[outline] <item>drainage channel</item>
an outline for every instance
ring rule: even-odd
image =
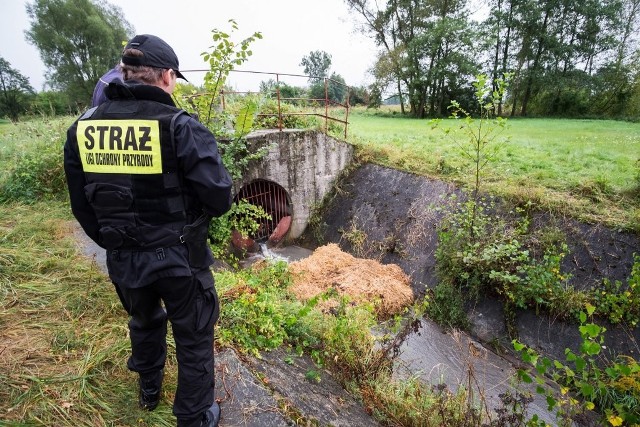
[[[446,385],[447,389],[454,392],[462,387],[471,391],[474,401],[482,405],[483,411],[489,411],[495,415],[495,410],[502,406],[501,395],[515,396],[517,392],[532,396],[533,400],[527,404],[526,413],[528,418],[536,415],[549,426],[557,425],[556,415],[548,410],[546,399],[535,391],[536,384],[527,384],[515,381],[517,368],[512,361],[492,351],[465,333],[457,331],[446,332],[433,321],[423,318],[398,344],[393,361],[394,377],[399,380],[415,378],[425,385]],[[311,250],[294,246],[271,248],[261,242],[258,251],[240,262],[245,268],[260,260],[293,262],[311,255]]]
[[[480,397],[490,411],[500,406],[500,395],[508,392],[512,394],[518,389],[514,381],[516,369],[510,361],[494,353],[463,333],[444,333],[438,325],[424,318],[418,330],[406,336],[400,345],[398,355],[394,361],[394,371],[397,378],[418,377],[424,384],[445,384],[452,392],[460,387],[472,388],[476,397]],[[240,264],[246,267],[261,259],[290,262],[305,258],[311,254],[310,250],[293,246],[276,246],[283,240],[290,228],[292,207],[287,191],[275,182],[260,179],[243,186],[236,196],[234,201],[245,200],[251,204],[262,208],[271,217],[260,220],[258,230],[247,239],[234,239],[234,245],[251,253]],[[551,425],[556,425],[555,416],[547,410],[547,405],[545,399],[534,392],[536,390],[519,383],[518,387],[530,392],[534,400],[528,406],[528,415],[537,414],[540,419]]]
[[[251,182],[243,186],[233,200],[236,201],[244,200],[252,205],[262,208],[269,216],[268,218],[262,218],[258,221],[259,225],[257,231],[248,237],[250,239],[235,239],[234,245],[240,249],[254,248],[254,250],[258,249],[255,244],[258,242],[265,243],[269,246],[274,246],[281,242],[290,229],[292,217],[291,212],[292,212],[291,203],[287,193],[283,187],[272,181],[260,179]]]

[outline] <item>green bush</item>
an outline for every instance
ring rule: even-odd
[[[597,315],[607,318],[613,323],[627,322],[632,327],[636,327],[640,321],[640,255],[634,253],[634,264],[630,276],[626,285],[619,281],[612,281],[605,278],[602,285],[601,289],[595,289],[593,297]]]
[[[31,101],[30,108],[30,113],[39,116],[47,116],[51,117],[68,114],[77,114],[77,107],[72,106],[67,94],[62,92],[50,91],[44,91],[36,94]]]
[[[449,282],[441,281],[433,291],[433,295],[432,299],[433,303],[428,306],[427,313],[430,319],[439,324],[448,328],[465,330],[469,328],[469,323],[464,306],[465,299],[460,288]]]
[[[65,139],[65,131],[68,124],[61,120],[53,121],[34,120],[16,125],[12,130],[3,135],[3,140],[12,145],[13,151],[7,153],[0,159],[5,171],[0,187],[0,201],[19,201],[27,203],[32,203],[41,199],[62,198],[66,196],[66,180],[63,167],[62,152]]]
[[[281,124],[283,129],[301,129],[314,128],[319,126],[319,120],[312,116],[307,116],[299,114],[304,111],[302,107],[297,107],[288,103],[280,102],[279,106],[280,110],[282,123]],[[260,109],[259,115],[256,121],[256,127],[260,129],[280,129],[280,120],[278,116],[278,104],[277,100],[271,99],[265,99]]]
[[[455,294],[447,285],[459,288],[459,294],[471,299],[487,294],[499,296],[505,302],[507,315],[512,316],[515,309],[535,308],[558,315],[577,314],[588,297],[570,288],[567,283],[570,275],[562,273],[560,269],[561,262],[567,250],[566,244],[559,242],[547,242],[543,248],[534,247],[535,239],[528,231],[529,225],[526,217],[510,222],[501,217],[492,203],[481,200],[477,202],[471,201],[455,205],[455,210],[447,214],[439,226],[438,233],[439,242],[436,255],[438,277],[441,283],[436,293],[436,306],[440,299],[448,309],[442,312],[449,317],[448,321],[460,324],[460,320],[451,317],[460,310],[449,310],[449,305],[457,306]],[[532,254],[537,251],[543,254],[537,257]],[[438,310],[432,307],[431,311]]]
[[[238,259],[228,251],[232,236],[232,232],[235,230],[245,237],[252,235],[256,232],[262,219],[270,219],[271,217],[261,207],[251,204],[245,200],[241,200],[232,204],[231,209],[222,216],[212,218],[209,226],[208,235],[211,249],[214,256],[218,259],[224,260],[235,266],[238,264]]]
[[[302,322],[309,311],[304,305],[296,301],[287,290],[291,281],[286,262],[266,263],[257,268],[232,272],[216,273],[216,282],[222,305],[224,306],[219,319],[217,335],[220,345],[232,345],[242,351],[258,355],[260,351],[275,349],[284,344],[295,344],[310,335]]]
[[[580,325],[579,329],[582,341],[579,350],[575,352],[565,348],[565,361],[552,360],[538,355],[535,351],[514,340],[513,345],[523,361],[532,365],[536,369],[530,372],[523,369],[518,370],[518,378],[525,383],[537,383],[536,392],[545,396],[550,410],[554,411],[558,418],[566,421],[561,425],[572,425],[571,417],[589,410],[598,409],[603,416],[602,423],[606,421],[612,426],[629,425],[638,425],[640,421],[640,366],[636,360],[627,356],[620,356],[612,362],[603,363],[603,345],[606,329],[590,321],[595,311],[594,305],[586,304],[586,312],[579,312]],[[562,386],[560,393],[545,384],[547,375]],[[579,402],[574,396],[581,397]]]
[[[369,329],[376,320],[371,309],[344,305],[335,314],[326,314],[317,309],[318,302],[328,297],[331,293],[319,295],[305,302],[300,302],[289,289],[293,281],[286,262],[260,262],[247,270],[216,272],[216,286],[224,309],[218,323],[218,342],[222,345],[232,346],[241,351],[258,355],[260,351],[267,351],[284,345],[290,347],[298,354],[308,353],[318,365],[337,364],[349,371],[365,365],[366,359],[363,355],[373,352],[373,340]]]

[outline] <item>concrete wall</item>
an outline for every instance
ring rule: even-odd
[[[321,202],[330,189],[334,181],[342,170],[349,165],[353,157],[353,147],[345,142],[337,140],[319,131],[287,130],[256,131],[249,135],[248,139],[252,147],[270,146],[268,154],[261,160],[250,165],[243,181],[236,183],[236,193],[245,185],[256,179],[265,179],[277,183],[287,191],[292,207],[292,223],[286,239],[294,239],[300,236],[306,228],[313,207]]]

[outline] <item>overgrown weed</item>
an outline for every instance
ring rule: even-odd
[[[66,128],[75,120],[69,117],[62,117],[57,119],[32,120],[5,127],[0,137],[0,202],[13,201],[20,201],[24,203],[32,203],[43,198],[64,200],[66,196],[66,182],[63,169],[62,158],[62,149],[64,142]]]

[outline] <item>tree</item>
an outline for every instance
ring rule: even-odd
[[[317,100],[326,98],[335,103],[341,103],[345,101],[345,96],[347,93],[347,87],[344,78],[334,72],[329,77],[329,72],[331,65],[331,55],[324,51],[317,50],[312,52],[302,58],[300,65],[304,67],[304,71],[306,75],[310,76],[309,80],[310,84],[309,95],[310,97]]]
[[[64,93],[59,91],[40,91],[35,96],[30,103],[30,112],[33,114],[49,116],[66,115],[72,115],[76,113],[77,108],[69,102],[68,96]]]
[[[463,92],[462,86],[478,72],[477,67],[473,61],[474,31],[467,17],[466,0],[398,0],[388,1],[383,9],[378,8],[378,3],[365,0],[345,0],[350,9],[361,16],[364,21],[363,28],[383,50],[375,67],[378,86],[384,88],[393,80],[396,84],[402,106],[405,90],[413,116],[419,117],[445,115],[447,106],[452,98]]]
[[[352,106],[358,105],[369,106],[372,102],[376,102],[374,98],[373,90],[370,91],[367,87],[363,86],[359,86],[350,88],[349,103]]]
[[[348,86],[342,76],[334,72],[327,80],[327,92],[329,100],[336,103],[346,103],[346,98]]]
[[[379,8],[377,2],[374,2],[374,6],[369,5],[369,0],[344,0],[351,11],[360,15],[364,22],[360,26],[361,31],[365,34],[369,34],[375,40],[377,45],[383,47],[384,51],[379,57],[376,65],[374,68],[374,74],[376,78],[375,89],[378,95],[376,99],[381,101],[382,93],[387,86],[393,81],[396,86],[397,95],[399,99],[402,115],[404,112],[403,86],[407,84],[402,71],[403,67],[404,49],[397,36],[397,31],[394,21],[389,22],[385,11]]]
[[[98,4],[92,0],[37,0],[26,5],[27,13],[31,21],[31,27],[26,33],[27,40],[39,49],[44,64],[48,67],[47,76],[51,87],[66,92],[71,99],[82,105],[90,101],[94,85],[102,74],[119,62],[124,42],[133,36],[133,27],[126,21],[120,8],[103,1]]]
[[[602,99],[600,94],[592,95],[597,70],[616,49],[616,34],[620,33],[620,21],[618,17],[622,2],[615,0],[584,0],[576,3],[563,0],[494,0],[494,5],[488,25],[492,27],[495,39],[492,75],[494,79],[506,72],[514,72],[514,82],[510,91],[511,115],[527,115],[531,112],[538,115],[585,115],[591,107],[596,114],[602,113],[602,109],[593,109],[594,102]]]
[[[34,89],[30,84],[28,78],[23,75],[18,71],[12,68],[9,62],[0,56],[0,116],[7,116],[13,121],[17,121],[20,115],[29,109],[29,95],[34,94]]]
[[[263,37],[259,31],[237,42],[234,33],[240,29],[235,19],[231,19],[227,21],[232,30],[228,32],[215,28],[210,32],[214,44],[209,47],[210,51],[206,51],[201,54],[204,61],[208,64],[209,68],[204,77],[203,87],[207,96],[199,96],[190,91],[183,90],[182,85],[178,85],[172,96],[180,102],[186,100],[187,106],[180,106],[197,115],[202,123],[206,126],[217,136],[221,136],[230,131],[225,123],[228,119],[223,112],[217,110],[221,95],[226,89],[226,82],[229,75],[235,68],[246,62],[253,53],[251,45]],[[218,144],[222,151],[222,144]]]
[[[279,97],[282,99],[295,104],[297,100],[292,98],[300,98],[304,92],[303,88],[292,86],[282,81],[278,82],[273,79],[268,79],[268,80],[260,82],[260,87],[259,91],[266,96],[272,98],[277,98],[279,93]]]
[[[331,68],[331,55],[324,51],[317,50],[309,52],[309,55],[303,57],[299,65],[304,66],[304,73],[309,76],[317,78],[324,78],[328,77],[330,66]],[[316,81],[316,79],[311,78],[310,82]]]
[[[598,96],[593,104],[595,110],[605,112],[612,116],[623,117],[640,117],[640,94],[638,90],[638,72],[640,72],[640,49],[637,43],[637,35],[640,24],[640,0],[623,0],[618,13],[618,20],[620,24],[620,30],[616,35],[616,51],[610,61],[600,68],[595,76]]]
[[[333,103],[346,103],[346,98],[348,86],[347,86],[343,77],[336,73],[332,73],[331,76],[315,82],[311,84],[308,94],[310,98],[322,102],[326,99]]]

